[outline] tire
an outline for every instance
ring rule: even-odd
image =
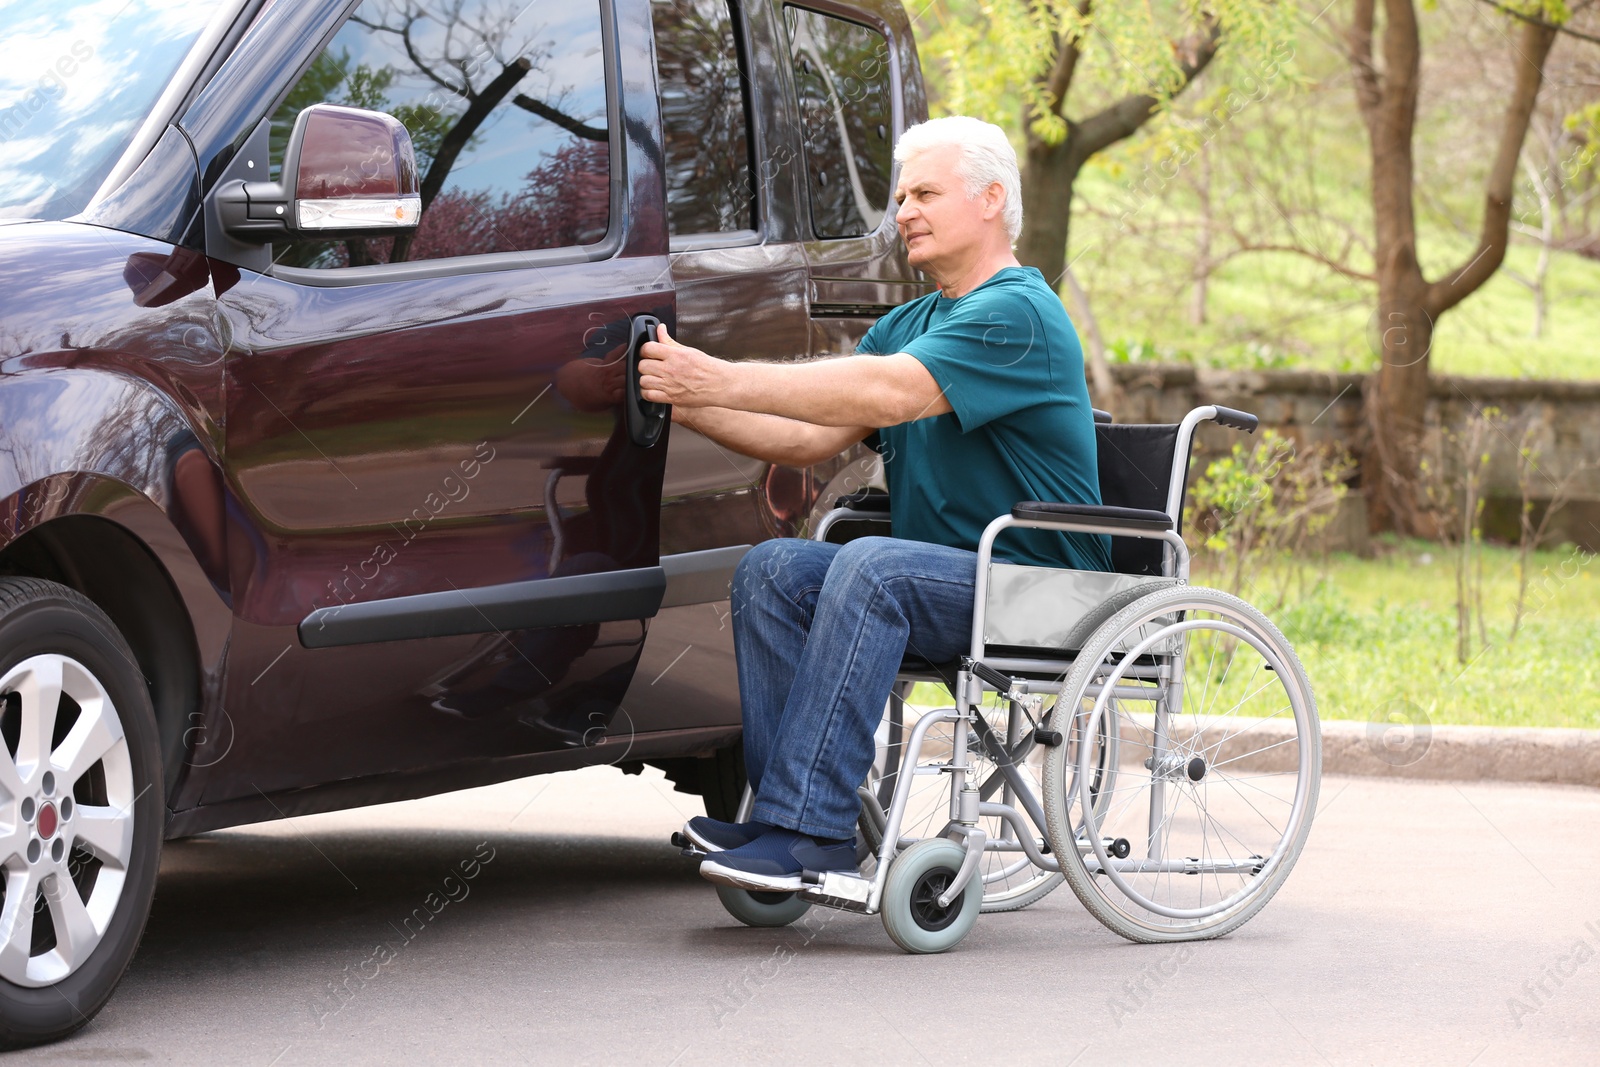
[[[947,839],[937,838],[917,842],[896,857],[890,868],[883,893],[881,911],[883,924],[890,938],[906,952],[916,954],[940,953],[951,949],[970,932],[981,910],[983,895],[982,884],[976,873],[970,878],[960,897],[945,908],[938,907],[936,897],[947,888],[961,867],[965,854],[963,847]]]
[[[164,802],[156,723],[146,685],[129,648],[109,618],[88,599],[66,587],[36,578],[0,578],[0,730],[6,745],[0,757],[0,821],[16,828],[0,838],[0,867],[4,867],[5,897],[0,907],[0,1047],[12,1049],[58,1040],[80,1028],[104,1006],[133,958],[153,900],[160,855]]]
[[[1068,883],[1087,909],[1108,928],[1135,942],[1175,942],[1218,937],[1235,930],[1259,912],[1285,882],[1309,834],[1320,784],[1321,742],[1313,692],[1291,644],[1265,616],[1241,599],[1215,590],[1179,586],[1152,593],[1115,614],[1085,646],[1064,681],[1059,708],[1078,709],[1080,730],[1098,730],[1106,716],[1118,721],[1120,762],[1107,804],[1096,802],[1090,818],[1079,820],[1088,792],[1077,780],[1089,766],[1087,756],[1062,746],[1051,750],[1045,765],[1046,816],[1050,838]],[[1174,702],[1170,685],[1148,681],[1165,668],[1182,684]]]
[[[746,791],[747,781],[744,763],[742,742],[738,742],[716,751],[711,755],[700,760],[700,789],[706,813],[709,817],[722,821],[737,821],[741,799]]]
[[[811,907],[810,903],[801,899],[797,893],[767,892],[754,892],[719,884],[716,888],[719,899],[728,913],[745,925],[758,928],[771,928],[788,926],[803,916]]]

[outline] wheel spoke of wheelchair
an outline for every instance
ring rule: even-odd
[[[1213,745],[1207,745],[1204,750],[1208,756],[1220,753],[1223,745],[1232,740],[1255,729],[1264,723],[1275,719],[1286,711],[1293,713],[1292,705],[1287,704],[1268,715],[1252,719],[1248,724],[1221,738]]]
[[[1298,743],[1301,738],[1296,734],[1259,749],[1237,755],[1211,765],[1207,770],[1215,770],[1239,760],[1254,757],[1286,744]]]
[[[1209,703],[1201,704],[1193,713],[1194,717],[1194,738],[1197,744],[1204,745],[1206,732],[1214,723],[1206,721],[1209,718],[1214,719],[1219,724],[1223,716],[1206,716],[1205,710]],[[1252,672],[1251,677],[1245,683],[1247,688],[1261,671],[1258,663],[1256,670]],[[1243,701],[1239,701],[1227,712],[1222,714],[1227,715],[1238,710]],[[1217,693],[1221,693],[1221,683],[1219,682]],[[1219,725],[1219,729],[1226,730],[1226,726]],[[1264,688],[1271,685],[1270,680]]]

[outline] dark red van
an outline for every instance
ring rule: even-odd
[[[0,828],[0,1042],[20,1046],[69,1034],[104,1004],[132,957],[152,901],[162,840],[241,823],[394,800],[597,763],[658,766],[721,813],[739,796],[738,709],[726,599],[731,569],[751,542],[801,529],[824,497],[862,484],[870,459],[850,454],[815,470],[778,469],[720,449],[639,400],[629,371],[639,336],[658,319],[694,345],[734,358],[781,359],[850,349],[874,317],[926,289],[905,263],[892,223],[892,142],[926,111],[908,19],[895,0],[468,0],[438,7],[405,0],[133,0],[108,22],[81,4],[29,5],[2,29],[11,61],[0,80]]]

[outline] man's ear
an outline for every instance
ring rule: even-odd
[[[1004,209],[1005,199],[1005,191],[1003,185],[998,181],[994,181],[986,188],[983,195],[984,204],[983,217],[985,221],[991,220],[999,216]]]

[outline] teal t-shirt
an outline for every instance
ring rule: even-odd
[[[910,353],[928,369],[952,406],[952,412],[879,429],[875,447],[884,456],[894,536],[976,551],[984,527],[1022,501],[1099,504],[1096,441],[1080,343],[1062,304],[1035,267],[1007,267],[961,298],[949,299],[936,291],[890,311],[870,329],[857,348],[861,354]],[[1110,571],[1110,540],[1104,535],[1029,530],[1006,532],[995,541],[996,557],[1018,563]]]

